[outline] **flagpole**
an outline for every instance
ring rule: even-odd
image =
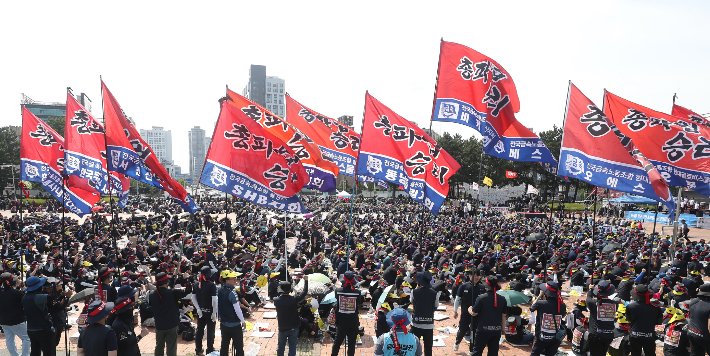
[[[679,186],[678,189],[678,196],[675,209],[675,216],[674,221],[673,234],[671,250],[671,254],[670,258],[673,259],[675,255],[676,244],[677,242],[678,228],[679,222],[680,210],[682,195],[682,191],[683,187]]]
[[[434,115],[436,106],[436,94],[438,90],[438,80],[440,72],[441,58],[441,50],[443,46],[443,36],[440,41],[440,54],[438,59],[437,72],[435,83],[435,90],[433,100],[432,111],[432,115],[430,121],[430,125],[429,129],[430,135],[432,132],[433,119]]]
[[[569,111],[569,103],[571,92],[571,86],[572,84],[570,79],[568,82],[568,91],[565,108],[565,112],[562,127],[561,147],[564,147],[564,134],[565,130],[564,130],[567,119],[567,114]],[[558,163],[557,172],[559,172],[560,161],[561,159],[562,154],[562,150],[560,148],[560,152],[558,158]]]
[[[594,271],[596,263],[595,259],[596,249],[595,241],[596,219],[597,197],[597,190],[595,186],[594,195],[593,215],[592,234],[592,276]],[[593,280],[593,275],[592,277],[592,282]]]
[[[65,285],[63,275],[64,277],[63,269],[66,262],[65,243],[65,224],[66,190],[66,178],[62,173],[62,204],[63,202],[62,213],[61,231],[60,235],[61,237],[62,255],[62,265],[59,274],[60,281],[62,282],[62,291],[66,291],[64,290]],[[68,329],[64,328],[65,348],[66,352],[66,356],[70,356],[68,344],[68,337],[67,330]],[[65,319],[65,323],[68,324],[68,319]],[[65,312],[65,318],[68,317]]]
[[[477,184],[478,182],[478,187],[476,203],[476,212],[478,212],[478,206],[480,203],[479,201],[480,197],[480,190],[483,188],[481,187],[482,165],[484,156],[483,145],[483,141],[481,141],[482,145],[481,149],[482,149],[480,161],[479,166],[479,172],[478,179]]]
[[[111,175],[108,167],[109,163],[107,158],[107,164],[106,168],[109,198],[111,215],[110,229],[109,232],[113,241],[113,246],[114,252],[118,257],[117,243],[114,231],[114,209],[112,195],[113,183]],[[104,120],[104,135],[105,151],[108,158],[107,137],[106,133],[105,116],[105,106],[103,100],[103,85],[102,86],[101,90],[102,94],[101,96],[102,100],[102,113]],[[100,75],[100,79],[102,83],[102,78]],[[119,266],[118,266],[120,271],[120,264]],[[129,182],[130,185],[130,179]]]
[[[355,187],[355,183],[357,179],[357,168],[359,163],[360,153],[360,149],[362,145],[364,133],[364,127],[365,115],[367,104],[367,98],[370,93],[366,90],[365,102],[363,108],[363,117],[361,126],[360,145],[358,148],[358,159],[356,163],[355,171],[354,175],[353,192],[350,198],[350,213],[348,235],[347,241],[346,264],[346,271],[349,271],[349,263],[350,243],[352,226],[352,222],[354,201]]]
[[[19,235],[21,250],[20,260],[21,280],[24,281],[24,249],[23,242],[24,244],[23,233],[24,224],[23,221],[23,214],[22,207],[24,199],[24,192],[21,191],[21,197],[20,201],[21,201],[19,210],[20,216],[20,228]]]

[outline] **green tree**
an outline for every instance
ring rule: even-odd
[[[64,137],[65,131],[65,121],[66,121],[64,117],[55,117],[51,116],[44,120],[44,121],[61,136]]]
[[[19,183],[19,173],[18,169],[20,162],[20,140],[15,127],[9,126],[0,127],[0,165],[9,165],[9,167],[0,168],[0,189],[13,184],[13,175],[15,179],[15,184]]]

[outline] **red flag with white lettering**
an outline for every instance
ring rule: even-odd
[[[357,175],[369,176],[400,185],[407,191],[412,199],[425,205],[435,215],[449,192],[449,179],[461,166],[428,135],[423,130],[397,114],[367,93],[360,151],[356,171]]]
[[[513,178],[517,178],[517,172],[510,171],[506,171],[506,178],[512,179]]]

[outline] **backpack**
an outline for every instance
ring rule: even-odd
[[[190,325],[186,327],[182,334],[182,339],[185,341],[191,341],[195,340],[195,327],[191,325]]]

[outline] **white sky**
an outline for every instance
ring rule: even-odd
[[[709,1],[552,1],[412,1],[304,2],[300,1],[202,2],[121,1],[117,2],[46,2],[4,1],[0,16],[0,125],[20,125],[20,92],[38,101],[64,101],[67,86],[90,95],[95,116],[101,117],[100,74],[129,116],[133,117],[139,129],[161,126],[172,131],[174,162],[188,172],[188,130],[196,124],[211,132],[219,111],[217,100],[224,95],[225,83],[239,93],[247,82],[250,63],[266,65],[268,74],[285,79],[287,91],[299,102],[328,116],[353,115],[358,130],[361,122],[365,90],[409,120],[425,125],[430,120],[440,38],[466,45],[495,59],[514,77],[521,103],[519,121],[538,132],[563,123],[568,79],[600,106],[604,89],[659,111],[670,112],[673,93],[679,93],[677,103],[702,114],[710,113],[707,84],[710,80]],[[458,124],[434,123],[434,130],[473,136],[474,131]]]

